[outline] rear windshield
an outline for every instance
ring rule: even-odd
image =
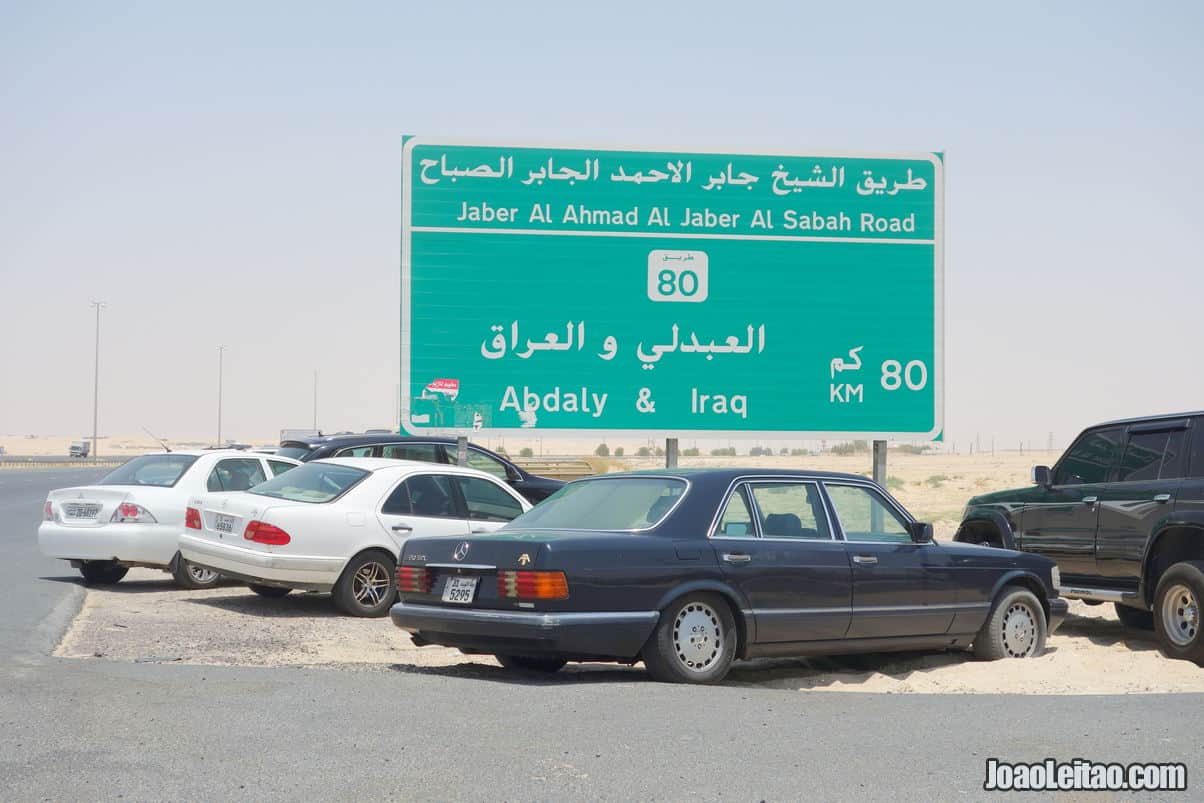
[[[167,454],[148,455],[133,458],[104,477],[96,484],[101,485],[131,485],[165,487],[172,487],[196,460],[196,456],[165,453]]]
[[[654,477],[626,477],[622,478],[603,478],[575,482],[563,487],[531,510],[514,519],[505,529],[645,530],[659,524],[685,492],[687,484],[681,479]]]
[[[306,456],[314,450],[307,445],[283,445],[274,453],[280,456],[286,457],[303,461]]]
[[[305,464],[249,489],[250,493],[297,502],[324,503],[336,499],[370,473],[361,469],[340,465],[315,462]]]

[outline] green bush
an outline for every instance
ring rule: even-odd
[[[938,488],[942,486],[944,482],[948,481],[949,477],[942,474],[937,474],[929,477],[924,481],[933,488]]]
[[[637,456],[642,457],[649,457],[652,453],[649,447],[645,446],[641,446],[637,451]]]
[[[696,448],[688,448],[681,451],[679,455],[689,457],[696,457],[700,455],[700,449]]]
[[[624,448],[620,446],[621,447],[616,447],[613,453],[615,457],[622,457],[624,454]]]
[[[847,442],[834,445],[830,450],[832,454],[840,456],[846,456],[867,453],[869,450],[868,442],[864,440],[857,440],[855,441]]]
[[[533,457],[533,450],[529,447],[523,447],[519,453],[520,457]]]
[[[726,447],[722,448],[711,449],[711,456],[736,456],[736,449],[733,447]]]
[[[794,448],[789,450],[790,456],[810,456],[811,452],[804,448]]]
[[[600,443],[594,451],[594,455],[601,457],[608,457],[610,454],[610,449],[606,443]]]
[[[905,487],[905,484],[903,480],[894,476],[888,476],[885,484],[887,489],[893,491],[899,490]]]

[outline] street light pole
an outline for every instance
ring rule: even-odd
[[[96,309],[95,349],[94,368],[94,400],[93,421],[92,454],[94,460],[98,455],[98,399],[99,377],[99,345],[100,323],[100,312],[106,306],[105,302],[97,300],[90,303]]]
[[[218,393],[217,416],[217,442],[215,446],[222,447],[222,406],[223,384],[223,363],[224,345],[219,345],[218,349],[219,355],[219,370]]]

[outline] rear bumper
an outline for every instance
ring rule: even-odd
[[[173,560],[178,548],[177,542],[179,530],[178,525],[141,523],[108,523],[98,526],[69,526],[53,521],[43,521],[38,530],[39,550],[48,557],[72,560],[115,560],[146,565],[167,567]]]
[[[220,543],[190,535],[178,535],[178,544],[181,556],[193,563],[216,571],[224,575],[252,583],[308,590],[330,591],[346,563],[346,558],[321,556],[285,555],[263,552],[234,545]]]
[[[391,608],[390,617],[395,625],[411,633],[416,643],[442,645],[460,648],[466,651],[502,654],[554,654],[570,656],[627,659],[636,658],[657,624],[659,611],[617,612],[546,613],[455,608],[399,602]]]
[[[1062,623],[1067,615],[1069,610],[1069,604],[1067,600],[1060,597],[1049,599],[1050,614],[1047,626],[1047,632],[1051,634],[1055,632]]]

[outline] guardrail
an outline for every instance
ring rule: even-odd
[[[525,470],[535,475],[563,480],[571,480],[594,475],[598,473],[587,460],[580,458],[529,457],[511,458],[513,462]]]
[[[30,456],[4,455],[0,458],[0,469],[18,469],[59,468],[67,467],[76,468],[115,468],[125,463],[129,457],[78,458],[51,456]]]

